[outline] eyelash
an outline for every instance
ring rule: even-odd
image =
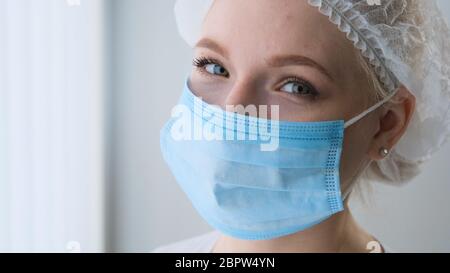
[[[216,64],[220,66],[225,67],[218,60],[210,58],[202,57],[200,58],[195,58],[193,61],[193,65],[201,72],[207,74],[207,76],[215,76],[205,71],[204,66],[211,64]]]
[[[211,64],[215,64],[221,66],[225,68],[218,60],[212,58],[202,57],[200,58],[195,58],[193,61],[193,66],[194,66],[202,73],[208,74],[206,75],[209,76],[215,76],[205,71],[204,66]],[[315,99],[319,96],[319,92],[307,81],[300,78],[296,76],[289,76],[281,85],[281,87],[287,84],[291,83],[295,83],[307,85],[310,89],[312,94],[306,95],[311,97],[311,99]],[[305,97],[305,95],[297,94],[289,94],[295,96]]]

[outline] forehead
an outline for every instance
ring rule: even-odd
[[[231,58],[236,57],[243,58],[260,59],[279,54],[303,55],[313,59],[327,67],[334,76],[342,78],[342,68],[348,69],[347,63],[355,58],[355,48],[336,27],[323,15],[316,8],[309,5],[306,0],[215,0],[203,23],[201,36],[213,39],[227,49]]]

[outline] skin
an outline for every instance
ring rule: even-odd
[[[279,105],[281,120],[304,121],[349,120],[374,104],[373,93],[367,76],[357,61],[358,51],[338,28],[305,1],[291,0],[216,0],[204,21],[199,42],[195,48],[194,58],[206,57],[221,62],[193,68],[190,84],[193,92],[207,102],[224,108],[228,105]],[[346,129],[340,167],[341,190],[346,191],[358,177],[371,161],[383,159],[379,152],[381,147],[392,149],[404,133],[415,109],[415,98],[403,85],[393,100]],[[270,240],[248,241],[222,235],[215,245],[212,252],[368,252],[367,243],[376,239],[358,225],[345,201],[345,209],[312,228],[290,235]],[[270,66],[272,57],[282,55],[300,55],[310,60],[284,66]],[[292,82],[298,87],[304,87],[308,92],[300,94],[292,93],[293,87]],[[299,77],[305,82],[285,81],[291,76]],[[310,90],[316,90],[318,94],[314,95]]]

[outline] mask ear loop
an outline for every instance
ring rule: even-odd
[[[344,203],[349,196],[349,195],[353,192],[354,188],[358,182],[357,180],[361,174],[363,174],[370,165],[371,164],[367,164],[362,170],[362,168],[364,164],[361,164],[358,168],[357,174],[355,179],[352,180],[349,186],[345,191],[346,192],[342,192],[342,199]]]
[[[352,186],[351,184],[348,189],[342,194],[342,199],[344,203],[348,197],[353,190],[354,184],[356,184],[356,182],[354,182],[353,184],[352,182]]]
[[[370,113],[374,111],[381,106],[387,102],[392,99],[393,96],[397,93],[399,89],[397,87],[397,89],[381,101],[380,101],[371,107],[364,111],[360,114],[349,120],[344,124],[344,129],[352,125],[358,121],[363,118]]]
[[[351,119],[344,124],[344,128],[346,128],[352,125],[373,111],[374,111],[382,105],[384,104],[393,98],[396,93],[398,92],[399,88],[395,90],[389,95],[386,98],[364,111],[362,113]],[[342,200],[345,201],[353,190],[354,187],[356,183],[352,183],[349,187],[342,195]],[[369,165],[365,167],[367,168]]]

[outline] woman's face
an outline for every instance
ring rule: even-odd
[[[224,107],[230,105],[256,105],[279,106],[279,119],[291,121],[309,121],[348,120],[370,107],[373,103],[367,77],[357,61],[357,50],[327,17],[319,13],[318,9],[309,5],[307,1],[291,0],[216,0],[204,21],[200,39],[195,48],[195,61],[197,65],[192,71],[190,85],[192,91],[206,102]],[[366,160],[372,137],[378,131],[378,123],[372,114],[346,129],[341,164],[341,181],[344,183],[355,175],[359,166]]]

